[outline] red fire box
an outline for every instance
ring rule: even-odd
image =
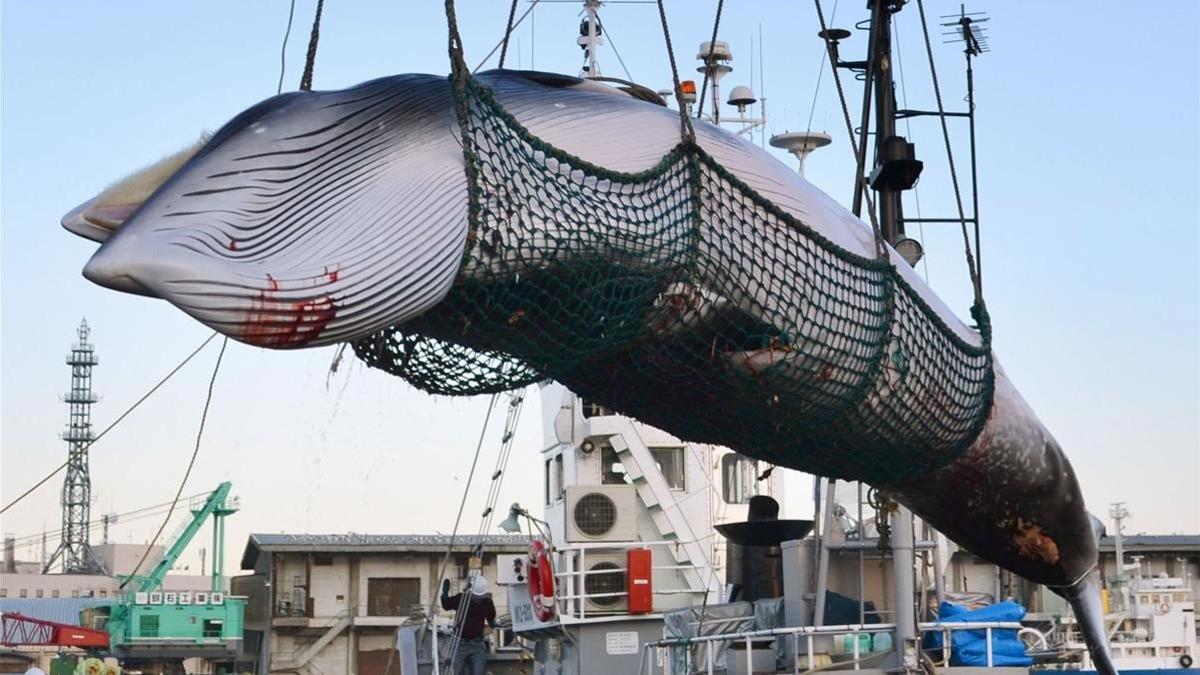
[[[627,550],[627,578],[628,610],[630,614],[645,614],[653,612],[652,563],[651,549],[646,548]]]

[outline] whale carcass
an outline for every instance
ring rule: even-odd
[[[180,167],[150,169],[162,184],[121,223],[95,224],[112,211],[101,196],[71,211],[63,226],[103,243],[83,270],[87,279],[115,289],[165,299],[213,329],[254,346],[295,349],[351,341],[359,357],[432,393],[468,394],[497,391],[551,377],[583,396],[692,441],[717,443],[782,466],[878,485],[967,549],[1067,597],[1084,627],[1098,664],[1111,671],[1096,588],[1096,542],[1078,484],[1067,458],[992,357],[986,310],[975,307],[975,327],[965,324],[861,221],[758,147],[710,124],[696,122],[694,142],[681,142],[678,113],[602,85],[548,74],[492,71],[457,90],[442,76],[390,76],[344,90],[277,95],[239,114]]]

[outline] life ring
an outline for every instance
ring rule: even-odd
[[[528,586],[533,612],[539,621],[546,622],[553,618],[556,610],[555,597],[555,579],[552,565],[546,545],[541,540],[534,540],[529,546],[529,557],[527,573]]]
[[[1171,607],[1170,603],[1166,602],[1162,602],[1158,607],[1160,614],[1166,614],[1170,611]]]
[[[1193,664],[1193,659],[1191,655],[1187,654],[1184,654],[1179,657],[1178,661],[1181,667],[1185,669],[1190,668]]]

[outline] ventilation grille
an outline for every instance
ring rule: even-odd
[[[141,615],[139,618],[139,633],[141,637],[159,637],[159,615]]]
[[[583,496],[576,502],[573,515],[576,528],[585,535],[591,537],[601,537],[611,531],[616,524],[617,510],[613,500],[606,494],[594,492]]]
[[[584,581],[585,594],[589,602],[600,607],[611,607],[620,603],[625,599],[623,595],[605,595],[607,594],[626,593],[626,573],[618,564],[611,562],[600,562],[590,567]],[[598,593],[601,597],[596,597]]]

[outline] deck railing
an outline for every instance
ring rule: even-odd
[[[800,640],[805,638],[806,668],[812,670],[816,653],[814,644],[817,637],[830,637],[849,634],[853,636],[852,660],[845,665],[859,671],[863,659],[880,656],[891,651],[871,652],[864,657],[858,635],[873,635],[879,633],[893,633],[895,624],[851,624],[830,626],[805,626],[787,627],[683,638],[668,638],[644,643],[641,671],[645,675],[654,675],[656,659],[652,657],[654,649],[686,648],[692,645],[742,641],[745,645],[746,673],[753,673],[753,642],[767,638],[777,639],[788,636],[792,641],[793,675],[799,675],[803,672],[794,656],[801,653]],[[944,634],[941,649],[943,653],[942,666],[949,663],[952,647],[951,632],[964,630],[984,631],[986,643],[986,666],[994,666],[993,630],[1019,630],[1024,627],[1018,622],[928,622],[917,625],[919,634],[939,632]],[[707,675],[714,674],[714,649],[705,649],[706,658],[705,671]],[[685,674],[692,672],[689,649],[686,658]],[[663,673],[672,672],[664,666]]]

